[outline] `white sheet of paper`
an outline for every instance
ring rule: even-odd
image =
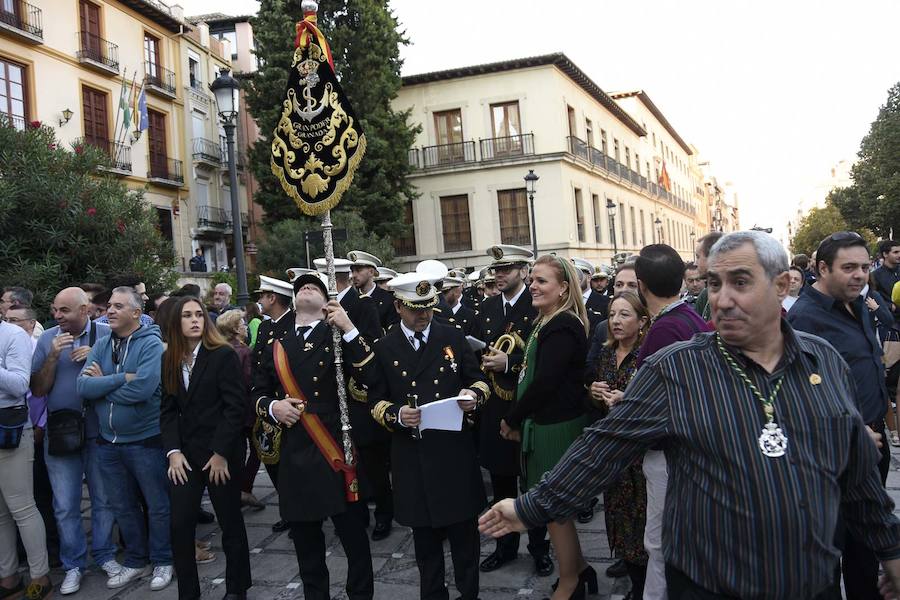
[[[463,399],[472,399],[467,397],[456,397],[448,398],[428,403],[420,406],[421,414],[421,421],[419,427],[420,432],[427,429],[451,431],[461,431],[464,413],[458,404],[458,400]]]
[[[477,352],[482,350],[486,347],[486,343],[470,335],[469,334],[466,338],[472,350]]]

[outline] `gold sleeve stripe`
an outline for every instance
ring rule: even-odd
[[[367,357],[360,362],[351,364],[355,368],[360,368],[364,366],[370,362],[374,357],[374,353],[370,353]]]
[[[487,384],[483,382],[479,381],[472,384],[471,389],[479,391],[483,394],[484,398],[490,397],[490,390]]]
[[[371,410],[371,414],[374,420],[382,426],[389,430],[391,430],[385,421],[385,414],[392,404],[390,402],[383,400],[377,403]]]

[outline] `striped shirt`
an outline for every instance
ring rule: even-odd
[[[515,501],[518,515],[528,527],[571,518],[650,446],[663,444],[669,468],[669,484],[664,517],[663,552],[666,562],[714,593],[744,598],[795,599],[813,597],[830,584],[840,555],[833,542],[839,510],[854,535],[875,550],[878,559],[900,558],[900,522],[893,514],[893,502],[882,487],[877,466],[880,456],[854,404],[854,385],[847,365],[833,347],[820,338],[794,330],[783,320],[784,356],[771,374],[736,350],[729,350],[763,395],[768,397],[779,377],[784,376],[782,387],[774,401],[777,422],[788,438],[787,453],[779,459],[763,456],[757,443],[765,422],[762,404],[728,364],[718,348],[715,333],[704,333],[666,348],[647,359],[610,415],[589,427],[538,485]]]

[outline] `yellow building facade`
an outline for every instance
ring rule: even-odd
[[[437,258],[454,267],[477,267],[486,264],[485,249],[495,244],[509,243],[530,247],[535,232],[539,253],[556,252],[565,256],[580,256],[595,263],[609,265],[615,253],[635,253],[643,246],[659,241],[672,245],[687,259],[693,258],[694,240],[709,230],[696,167],[696,154],[643,91],[607,94],[563,54],[555,54],[405,77],[394,106],[398,110],[412,109],[412,120],[423,128],[409,156],[414,169],[410,179],[421,195],[407,206],[406,218],[414,233],[394,243],[401,269],[428,258]],[[535,226],[531,222],[524,177],[531,169],[539,178],[534,196]]]
[[[123,179],[130,188],[145,189],[145,200],[156,210],[162,235],[172,241],[177,259],[176,267],[185,271],[196,244],[197,202],[192,184],[197,164],[194,154],[193,131],[185,125],[190,122],[191,88],[188,49],[199,44],[208,78],[216,67],[230,63],[225,50],[208,45],[205,49],[196,31],[184,21],[179,7],[153,0],[0,0],[0,111],[18,128],[34,120],[55,127],[62,143],[68,146],[80,143],[95,145],[108,153],[113,164],[112,173]],[[136,133],[134,123],[124,128],[124,111],[120,106],[124,82],[127,104],[133,108],[132,88],[145,87],[147,112],[146,129]],[[207,134],[218,144],[217,128],[210,123]]]

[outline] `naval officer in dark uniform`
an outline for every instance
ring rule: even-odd
[[[351,390],[354,401],[351,406],[351,417],[361,461],[372,485],[372,499],[375,503],[374,516],[375,523],[371,535],[373,541],[380,541],[390,535],[394,514],[393,493],[390,481],[390,433],[374,421],[367,407],[367,390],[354,381]],[[374,281],[382,264],[378,257],[362,251],[351,251],[347,257],[350,262],[351,280],[361,299],[370,299],[377,312],[382,331],[386,331],[399,320],[391,292],[378,287]]]
[[[287,282],[272,277],[260,276],[260,287],[254,292],[263,314],[269,317],[261,322],[258,329],[256,342],[251,351],[251,377],[260,367],[264,349],[276,340],[283,338],[293,325],[294,321],[292,286]],[[280,451],[281,429],[279,425],[257,416],[252,432],[253,445],[273,484],[277,489],[278,481],[278,464]],[[279,519],[272,527],[273,532],[282,532],[288,530],[288,522]]]
[[[524,282],[533,253],[528,249],[510,245],[500,245],[489,248],[487,254],[493,258],[490,269],[500,291],[498,295],[484,299],[477,315],[473,336],[485,342],[488,347],[482,357],[482,370],[488,374],[491,390],[490,397],[479,415],[479,451],[480,463],[490,474],[494,498],[516,498],[518,490],[517,479],[520,472],[520,446],[518,442],[501,438],[499,432],[500,422],[515,400],[516,387],[527,340],[537,313],[533,307],[531,295]],[[553,564],[549,556],[549,543],[546,539],[546,527],[529,530],[528,550],[534,559],[536,572],[543,577],[553,572]],[[490,572],[517,558],[519,546],[519,534],[513,533],[498,539],[496,550],[482,561],[480,568],[485,572]]]
[[[596,292],[591,284],[594,276],[598,272],[598,268],[588,261],[581,258],[573,258],[572,261],[579,273],[582,297],[587,311],[590,327],[588,340],[590,339],[597,325],[608,317],[608,310],[609,298],[603,294]]]
[[[475,523],[486,502],[474,441],[465,418],[459,413],[460,430],[419,429],[423,412],[418,408],[445,398],[464,397],[456,402],[462,411],[471,412],[487,398],[488,389],[474,354],[460,329],[433,321],[433,308],[437,302],[436,285],[445,274],[417,272],[401,275],[390,282],[401,322],[375,344],[377,374],[369,390],[369,402],[374,418],[392,433],[392,468],[396,521],[412,528],[422,598],[426,600],[448,600],[442,541],[449,539],[457,589],[462,600],[477,600],[479,587],[478,559],[481,544]]]
[[[389,292],[388,282],[390,281],[398,275],[398,273],[392,269],[382,266],[377,269],[378,273],[374,278],[375,283],[379,288]]]
[[[465,274],[457,271],[451,271],[442,279],[441,294],[446,306],[440,314],[435,311],[435,319],[440,322],[452,325],[458,325],[465,335],[471,335],[475,325],[476,310],[464,306],[461,301]]]
[[[331,438],[343,454],[340,409],[336,384],[332,327],[338,327],[343,333],[342,347],[346,374],[364,378],[364,370],[375,361],[370,344],[354,325],[338,302],[327,302],[327,288],[318,274],[305,273],[294,280],[296,318],[292,328],[281,340],[267,345],[263,352],[261,365],[254,375],[253,395],[258,416],[280,423],[282,427],[282,443],[278,489],[281,515],[290,525],[304,590],[304,597],[310,600],[327,600],[330,596],[322,522],[330,517],[346,554],[348,565],[346,592],[350,600],[371,600],[374,595],[373,574],[369,544],[365,529],[365,501],[351,499],[353,492],[359,492],[359,479],[350,482],[342,470],[334,470],[321,449],[313,440],[313,431]],[[288,395],[285,390],[285,375],[276,368],[276,344],[280,344],[287,358],[288,369],[304,398]],[[315,418],[312,424],[302,423],[303,412]]]
[[[389,291],[378,287],[376,282],[382,262],[377,256],[361,251],[352,251],[346,257],[351,263],[351,281],[361,297],[370,297],[373,301],[377,311],[382,329],[386,331],[394,324],[399,321],[393,302],[393,294]]]

